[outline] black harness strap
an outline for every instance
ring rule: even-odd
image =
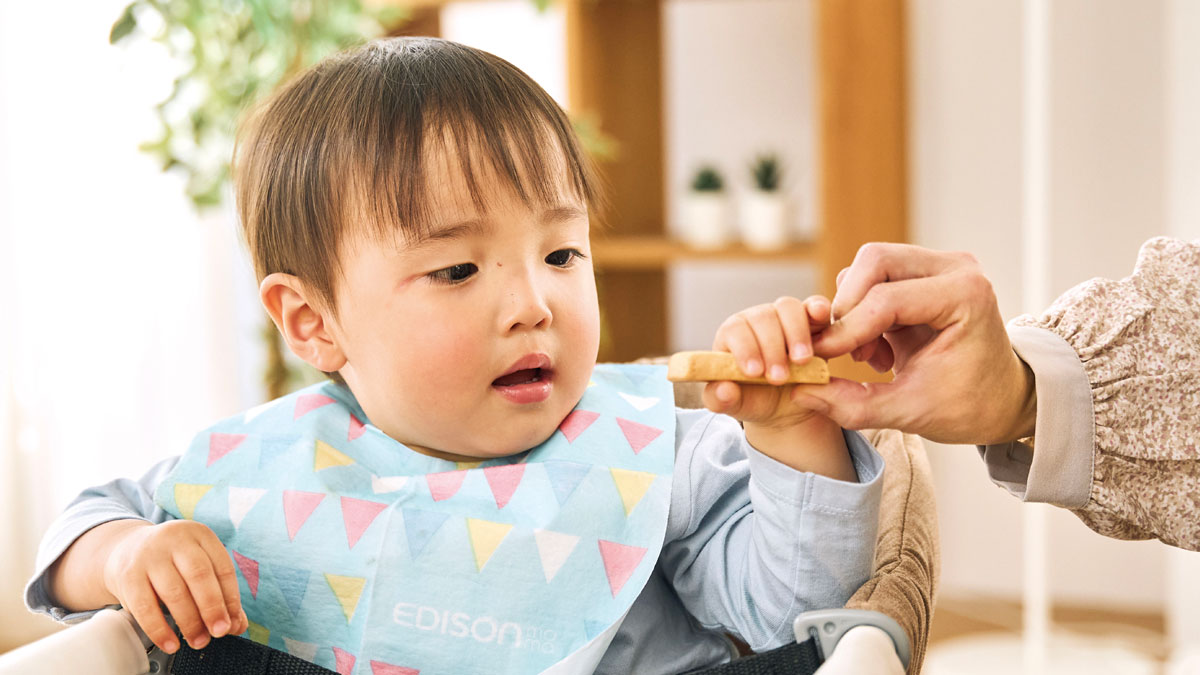
[[[811,638],[802,642],[793,642],[778,648],[738,659],[716,667],[692,671],[691,675],[812,675],[822,662],[815,639]]]

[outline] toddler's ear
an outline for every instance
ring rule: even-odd
[[[316,303],[311,302],[304,286],[297,277],[282,273],[272,273],[263,279],[260,285],[260,300],[291,350],[297,356],[322,372],[336,372],[345,365],[346,359],[331,330],[330,318]]]

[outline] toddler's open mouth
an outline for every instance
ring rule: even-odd
[[[492,388],[510,401],[520,404],[542,402],[548,398],[552,387],[553,371],[550,367],[549,357],[544,354],[530,354],[522,358],[512,365],[506,373],[492,381]]]

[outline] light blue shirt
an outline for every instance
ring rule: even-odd
[[[599,666],[596,673],[676,673],[729,661],[733,653],[724,631],[738,636],[758,652],[791,642],[791,621],[799,613],[813,609],[839,607],[871,576],[882,483],[883,459],[858,432],[843,432],[860,482],[852,483],[791,469],[750,447],[737,420],[705,410],[676,409],[676,458],[665,541],[657,567],[630,611]],[[39,548],[36,573],[24,591],[27,607],[66,622],[81,619],[91,612],[72,613],[51,604],[44,572],[81,534],[106,521],[133,517],[160,524],[171,517],[153,503],[154,491],[179,458],[161,461],[138,481],[121,479],[83,491],[51,526]]]

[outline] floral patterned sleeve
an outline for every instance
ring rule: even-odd
[[[993,480],[1026,501],[1044,501],[1069,508],[1090,527],[1103,535],[1123,539],[1157,539],[1186,549],[1200,550],[1200,243],[1157,237],[1142,246],[1133,275],[1118,281],[1095,279],[1064,293],[1041,317],[1022,316],[1010,322],[1009,331],[1015,351],[1035,372],[1038,405],[1036,438],[1022,442],[979,447]]]

